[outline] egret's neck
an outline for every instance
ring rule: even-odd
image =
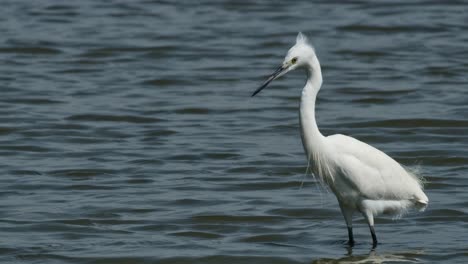
[[[317,125],[315,115],[315,108],[316,98],[322,84],[322,75],[320,65],[317,58],[315,56],[306,67],[308,80],[302,92],[300,107],[300,120],[302,137],[304,146],[309,155],[310,155],[312,151],[318,151],[322,144],[324,137],[320,132]]]

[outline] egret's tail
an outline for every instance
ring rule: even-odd
[[[414,195],[412,199],[412,206],[416,209],[421,212],[425,210],[427,208],[429,200],[428,199],[427,195],[423,192],[424,187],[425,179],[421,176],[419,167],[415,167],[409,168],[407,167],[405,168],[409,175],[414,178],[417,182],[419,186],[419,189],[415,191]]]
[[[421,212],[425,210],[428,205],[429,200],[425,193],[424,193],[421,188],[414,196],[413,200],[412,198],[414,204],[414,208]]]
[[[428,205],[428,200],[426,196],[426,199],[419,199],[415,201],[414,205],[417,210],[421,212],[422,212],[426,209]]]

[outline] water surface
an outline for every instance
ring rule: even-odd
[[[0,260],[6,263],[413,263],[466,263],[468,259],[467,131],[468,127],[467,50],[467,3],[430,1],[382,1],[376,4],[365,1],[198,1],[43,1],[3,1],[0,11],[0,173]],[[346,227],[333,194],[321,189],[311,176],[304,177],[307,165],[300,140],[297,107],[305,77],[303,72],[292,73],[273,84],[255,98],[249,96],[282,61],[299,30],[307,34],[316,48],[323,69],[324,85],[319,95],[317,117],[322,134],[347,134],[380,148],[406,166],[417,168],[425,178],[430,204],[426,212],[412,215],[396,221],[384,217],[376,219],[376,230],[381,243],[375,252],[370,252],[371,240],[365,220],[355,217],[356,246],[350,251],[346,246]]]

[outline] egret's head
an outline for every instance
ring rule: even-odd
[[[251,95],[254,96],[258,93],[264,88],[272,81],[280,77],[290,71],[300,67],[304,66],[311,61],[316,57],[314,48],[309,44],[306,36],[299,32],[296,39],[296,44],[290,48],[281,66],[271,75],[270,74],[269,78]]]

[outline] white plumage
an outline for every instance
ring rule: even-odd
[[[281,67],[276,70],[261,87],[256,90],[252,96],[259,92],[275,79],[296,68],[305,68],[308,76],[307,82],[302,92],[300,108],[300,120],[302,141],[313,173],[332,190],[336,196],[348,227],[349,242],[352,246],[354,242],[352,230],[352,216],[354,212],[360,212],[368,222],[373,240],[373,246],[377,246],[377,240],[374,228],[374,216],[381,214],[389,214],[399,217],[412,208],[424,210],[428,203],[428,199],[422,189],[421,181],[414,175],[406,170],[397,162],[381,151],[367,144],[348,136],[338,134],[325,137],[320,132],[317,126],[315,116],[315,105],[317,94],[320,89],[322,82],[321,68],[314,49],[307,41],[306,37],[299,32],[296,40],[296,44],[289,50]]]

